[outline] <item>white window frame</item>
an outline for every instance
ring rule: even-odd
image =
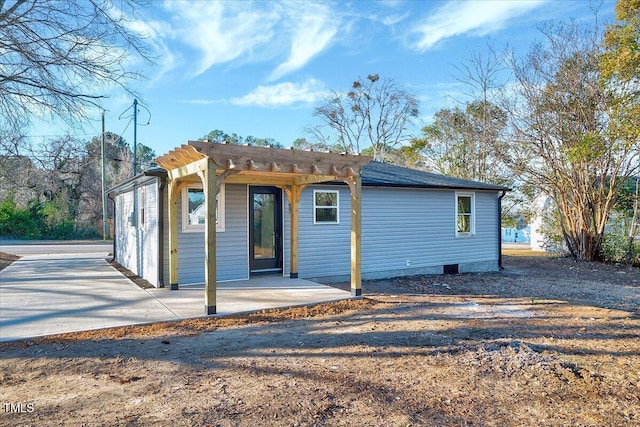
[[[334,225],[340,223],[340,192],[337,190],[321,190],[313,190],[313,223],[319,225]],[[316,193],[329,193],[336,194],[336,206],[316,206]],[[317,221],[317,208],[336,208],[336,222],[322,221]]]
[[[205,232],[205,224],[188,224],[188,218],[189,213],[188,210],[188,193],[189,189],[203,190],[203,186],[200,184],[193,184],[185,187],[182,191],[182,232],[186,233],[197,232]],[[218,214],[216,220],[216,232],[225,232],[225,184],[222,184],[218,193],[217,204],[217,210]]]
[[[471,192],[456,192],[454,201],[455,203],[455,218],[454,222],[455,232],[456,237],[466,237],[475,236],[476,232],[475,222],[475,211],[476,213],[475,204],[475,193]],[[462,232],[458,231],[458,218],[460,214],[458,211],[458,201],[459,197],[470,197],[471,212],[470,213],[470,232]]]
[[[138,188],[138,196],[137,194],[138,202],[138,220],[137,224],[139,229],[146,232],[146,216],[147,212],[145,212],[146,206],[146,186],[142,186]]]

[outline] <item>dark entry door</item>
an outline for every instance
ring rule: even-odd
[[[282,271],[282,201],[281,190],[276,187],[264,186],[251,186],[249,198],[249,245],[250,269],[252,273],[271,272]]]

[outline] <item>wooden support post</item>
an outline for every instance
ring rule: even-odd
[[[353,297],[358,297],[362,295],[361,282],[361,219],[361,179],[360,175],[356,175],[344,180],[349,185],[351,192],[351,293]]]
[[[299,227],[299,202],[301,190],[298,186],[292,184],[291,188],[290,211],[290,278],[295,279],[299,277],[298,266]]]
[[[168,186],[168,213],[169,235],[169,282],[171,290],[178,290],[178,210],[179,182],[175,179],[170,179]]]
[[[216,179],[216,168],[215,164],[212,160],[208,159],[204,170],[199,171],[198,175],[201,179],[203,183],[204,195],[206,206],[205,235],[205,314],[208,315],[216,314],[217,286],[216,279],[217,281],[216,265],[217,261],[216,252],[216,214],[217,196],[219,189]]]
[[[290,203],[290,278],[294,279],[299,277],[298,264],[299,231],[299,202],[302,191],[307,185],[292,185],[290,186],[284,186],[283,188]]]

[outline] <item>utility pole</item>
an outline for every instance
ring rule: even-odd
[[[137,175],[138,164],[137,159],[137,107],[138,103],[137,99],[134,99],[133,104],[133,130],[134,134],[133,139],[133,176]]]
[[[105,143],[105,114],[102,110],[101,119],[102,124],[101,145],[102,181],[102,208],[103,230],[103,240],[107,240],[108,236],[107,211],[106,176],[106,165],[105,154],[106,150]]]

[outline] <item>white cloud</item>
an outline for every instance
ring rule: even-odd
[[[399,23],[405,19],[409,16],[409,15],[408,11],[407,13],[401,15],[397,14],[389,15],[382,18],[381,21],[385,26],[393,26]]]
[[[378,0],[377,3],[385,7],[390,8],[396,8],[401,6],[404,2],[404,0]]]
[[[155,39],[171,35],[171,27],[168,23],[155,20],[149,20],[145,21],[137,19],[128,18],[126,24],[127,28],[147,38]]]
[[[300,69],[315,56],[327,48],[337,33],[340,22],[326,5],[305,3],[290,3],[289,7],[288,20],[296,24],[291,36],[291,47],[288,59],[277,67],[270,75],[270,80],[275,80],[293,71]]]
[[[201,52],[201,56],[196,64],[194,74],[198,75],[203,73],[214,65],[233,61],[243,56],[251,54],[253,50],[268,42],[273,36],[275,26],[280,18],[276,8],[271,11],[253,9],[249,6],[253,3],[239,2],[230,2],[226,3],[205,1],[197,2],[181,2],[165,1],[165,7],[173,16],[175,36],[181,41]]]
[[[150,80],[151,84],[157,82],[168,72],[175,68],[178,62],[176,57],[167,46],[166,40],[171,37],[172,29],[170,23],[164,21],[151,19],[141,19],[125,12],[112,3],[109,3],[106,7],[106,11],[115,21],[120,21],[127,30],[142,37],[150,49],[149,55],[153,60],[152,71],[153,75]],[[148,66],[149,64],[136,55],[129,55],[127,65],[130,67]]]
[[[171,30],[170,37],[183,44],[196,50],[199,54],[193,65],[193,75],[199,75],[216,65],[241,61],[246,62],[270,62],[278,58],[287,58],[270,73],[269,80],[273,81],[302,68],[314,57],[329,47],[337,34],[341,24],[336,11],[331,9],[331,4],[306,2],[250,2],[246,1],[228,2],[199,1],[195,2],[180,2],[165,0],[164,10],[170,14]]]
[[[148,84],[152,85],[160,81],[168,73],[178,66],[181,62],[180,56],[172,51],[168,46],[167,41],[172,31],[169,25],[156,21],[150,21],[146,22],[140,21],[135,21],[135,25],[140,33],[146,37],[153,51],[151,55],[155,59],[151,69],[152,75]]]
[[[199,105],[211,105],[222,104],[227,103],[223,100],[205,99],[185,99],[176,101],[184,104]]]
[[[251,92],[239,98],[233,98],[229,101],[234,105],[245,106],[274,107],[286,106],[298,103],[314,103],[324,97],[329,93],[322,82],[312,78],[302,83],[285,82],[270,86],[259,86]]]
[[[418,40],[413,43],[413,47],[420,51],[424,51],[432,47],[441,40],[455,36],[470,33],[478,36],[482,36],[501,29],[513,18],[524,14],[540,6],[548,0],[505,0],[501,1],[489,0],[478,0],[472,1],[468,0],[463,2],[455,1],[449,1],[437,9],[423,22],[413,28],[413,32],[418,34]]]

